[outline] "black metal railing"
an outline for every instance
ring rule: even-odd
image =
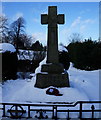
[[[51,118],[56,119],[60,118],[58,117],[58,113],[65,112],[63,113],[67,113],[67,118],[68,120],[72,118],[70,118],[70,113],[78,113],[78,118],[82,119],[83,118],[83,114],[84,112],[92,114],[91,115],[91,117],[89,118],[94,119],[95,117],[95,113],[99,113],[101,112],[101,108],[99,107],[101,103],[101,101],[77,101],[79,102],[69,104],[68,102],[67,104],[61,103],[53,103],[55,104],[51,103],[52,104],[48,103],[46,103],[42,104],[44,103],[34,104],[30,103],[28,104],[12,103],[0,103],[0,111],[2,111],[2,117],[7,117],[14,118],[18,119],[16,118],[36,118],[34,117],[41,119],[45,119],[49,118],[48,116],[48,112],[52,113],[51,114]],[[86,105],[88,105],[88,109],[87,106],[85,110],[84,106]],[[95,103],[96,105],[97,103],[97,109],[96,107]],[[31,113],[34,112],[34,115]],[[75,109],[70,109],[73,108]],[[75,108],[76,107],[78,108]]]

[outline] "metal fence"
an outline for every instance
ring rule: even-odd
[[[93,119],[95,119],[95,113],[99,113],[100,115],[101,109],[101,108],[97,107],[97,109],[95,104],[97,104],[97,106],[100,106],[101,102],[101,101],[77,101],[79,102],[68,104],[70,103],[43,103],[45,104],[41,103],[33,104],[31,103],[27,104],[11,103],[0,103],[0,111],[2,112],[2,116],[3,118],[7,117],[16,119],[21,118],[34,118],[43,119],[47,119],[49,118],[48,113],[51,113],[51,118],[53,119],[57,119],[59,118],[58,114],[61,113],[66,113],[67,115],[66,119],[69,120],[71,119],[70,114],[71,113],[78,113],[78,117],[76,118],[83,119],[83,115],[84,111],[86,113],[90,113],[91,117],[88,118]],[[88,108],[84,109],[83,105],[88,105]],[[32,112],[36,113],[33,117]],[[75,108],[76,106],[76,110]],[[70,109],[71,108],[73,109]]]

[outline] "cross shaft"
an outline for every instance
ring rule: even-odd
[[[58,52],[58,28],[57,24],[64,24],[64,14],[58,14],[57,16],[57,7],[55,6],[49,6],[48,11],[48,15],[46,14],[42,14],[41,17],[41,24],[48,24],[48,33],[47,48],[47,63],[59,63]]]

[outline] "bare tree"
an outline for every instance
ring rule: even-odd
[[[8,20],[5,16],[1,15],[0,18],[0,42],[2,42],[2,40],[6,35],[7,37],[8,27],[8,21],[7,23]]]
[[[82,36],[78,33],[72,33],[74,34],[70,35],[69,40],[71,42],[75,42],[80,41],[78,42],[82,41]]]
[[[31,46],[32,41],[32,37],[26,34],[22,34],[20,35],[20,39],[24,44],[24,45],[26,48],[30,48]]]
[[[18,43],[20,39],[20,35],[23,34],[24,34],[25,30],[24,32],[25,25],[25,21],[23,17],[19,17],[18,19],[11,24],[11,27],[10,36],[14,37],[13,38],[16,49],[17,53],[18,51]]]

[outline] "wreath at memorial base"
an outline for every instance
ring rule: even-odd
[[[61,96],[64,94],[60,94],[59,90],[57,88],[51,87],[46,90],[46,94],[50,95]]]

